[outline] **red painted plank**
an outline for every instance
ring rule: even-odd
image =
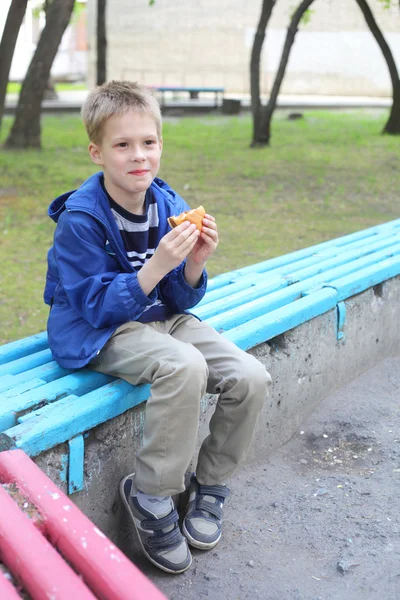
[[[1,600],[21,600],[21,597],[9,580],[5,576],[0,570],[0,596]]]
[[[167,600],[164,596],[147,578],[73,503],[36,465],[22,450],[13,450],[0,453],[0,481],[4,483],[15,482],[21,490],[39,510],[44,518],[47,535],[60,552],[84,578],[90,588],[102,600]]]
[[[29,519],[22,511],[4,488],[0,485],[0,552],[2,561],[19,581],[34,600],[40,600],[44,598],[55,600],[91,600],[95,598],[79,577],[69,566]]]

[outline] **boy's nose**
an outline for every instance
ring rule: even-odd
[[[145,156],[143,150],[140,148],[133,148],[132,151],[130,159],[132,161],[138,162],[137,161],[141,162],[145,160]]]

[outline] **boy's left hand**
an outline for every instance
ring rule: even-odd
[[[199,238],[191,252],[188,254],[187,259],[197,265],[204,264],[214,253],[219,242],[217,226],[214,217],[208,214],[206,214],[203,220],[201,233]]]

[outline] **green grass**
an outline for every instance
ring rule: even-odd
[[[237,268],[393,219],[400,217],[400,141],[398,137],[380,135],[387,113],[351,112],[347,113],[307,112],[303,120],[289,121],[281,114],[274,120],[272,148],[250,149],[251,124],[249,115],[229,118],[211,116],[167,121],[164,126],[164,148],[161,175],[194,207],[201,204],[218,220],[221,241],[216,255],[209,263],[210,275]],[[76,187],[97,169],[88,159],[86,136],[77,116],[47,117],[43,119],[43,151],[0,152],[0,239],[2,262],[0,286],[0,342],[10,341],[45,329],[48,310],[42,300],[47,250],[52,242],[54,224],[47,216],[47,206],[56,195]],[[12,122],[7,118],[1,136],[3,141]]]
[[[55,83],[55,87],[56,91],[72,91],[83,90],[87,89],[87,84],[83,83],[75,83],[62,82],[58,83]],[[21,83],[17,82],[9,82],[7,86],[7,94],[19,94],[21,87]]]

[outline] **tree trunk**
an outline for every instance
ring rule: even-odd
[[[261,117],[260,78],[260,63],[262,48],[265,37],[265,31],[273,10],[276,0],[263,0],[261,14],[255,35],[252,50],[250,66],[250,79],[251,101],[253,120],[253,136],[252,147],[262,143],[263,133]]]
[[[46,24],[43,30],[22,86],[15,119],[10,133],[5,145],[6,148],[14,148],[41,147],[41,125],[40,121],[41,105],[53,62],[63,35],[70,19],[74,4],[74,0],[53,0],[48,9]]]
[[[4,111],[6,93],[13,56],[18,35],[23,18],[26,10],[27,0],[12,0],[8,13],[0,45],[0,128]]]
[[[393,55],[378,25],[366,0],[356,0],[369,28],[380,48],[386,61],[388,67],[392,85],[393,93],[393,102],[389,118],[383,130],[383,133],[400,135],[400,82],[399,75]]]
[[[257,145],[269,145],[271,134],[271,124],[272,116],[276,106],[278,96],[285,73],[289,59],[291,50],[294,43],[299,24],[304,14],[315,0],[303,0],[293,14],[288,29],[278,69],[267,105],[262,111],[261,119],[262,129],[262,137]]]
[[[97,0],[97,85],[103,84],[106,80],[106,69],[107,49],[106,26],[106,0]]]

